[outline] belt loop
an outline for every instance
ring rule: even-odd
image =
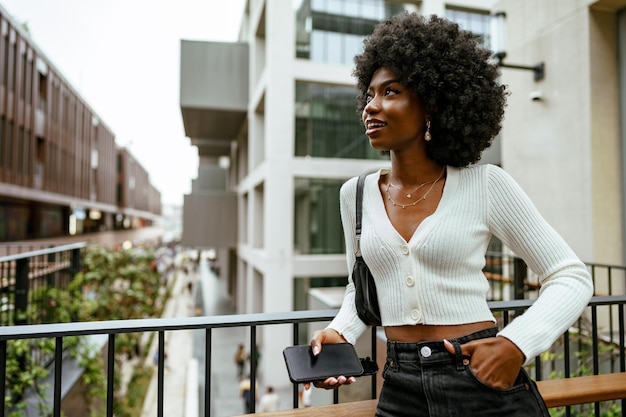
[[[455,350],[455,352],[456,366],[458,371],[463,371],[465,368],[463,363],[463,359],[461,347],[460,343],[456,340],[452,340],[451,343],[452,343]]]
[[[391,369],[397,369],[397,362],[398,364],[397,357],[395,347],[396,347],[395,342],[391,341],[388,341],[387,346],[387,356],[388,362],[391,366]]]

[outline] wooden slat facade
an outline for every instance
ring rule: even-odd
[[[6,240],[50,237],[68,233],[69,216],[75,206],[86,212],[97,211],[103,214],[103,220],[87,219],[88,227],[101,229],[115,228],[118,224],[115,219],[130,217],[142,224],[149,224],[161,214],[161,194],[150,184],[147,171],[122,149],[116,145],[114,133],[101,119],[31,40],[27,32],[0,6],[0,241]],[[132,172],[127,170],[118,175],[118,158],[134,161]],[[119,178],[126,173],[133,176]],[[127,196],[122,202],[120,196]],[[130,209],[132,216],[126,216]]]

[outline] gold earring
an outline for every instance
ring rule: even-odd
[[[429,120],[426,122],[427,130],[424,136],[424,140],[426,141],[430,141],[432,140],[432,136],[430,132],[431,121]]]

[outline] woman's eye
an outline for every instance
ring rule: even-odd
[[[395,94],[399,92],[398,91],[390,87],[387,87],[385,91],[385,95]]]
[[[371,101],[372,97],[372,95],[368,93],[366,93],[365,96],[365,101],[366,103]]]

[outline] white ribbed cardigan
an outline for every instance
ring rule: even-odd
[[[423,220],[407,243],[389,222],[378,185],[380,176],[386,169],[369,175],[364,182],[361,251],[376,281],[383,327],[414,324],[449,325],[495,320],[487,304],[488,281],[482,271],[485,264],[485,253],[492,234],[523,259],[538,276],[541,286],[539,297],[529,309],[499,332],[500,336],[508,337],[524,354],[528,365],[536,355],[546,350],[582,313],[592,295],[593,289],[591,278],[585,266],[561,237],[544,219],[518,184],[507,173],[497,166],[486,164],[462,168],[448,167],[443,195],[435,213]],[[355,200],[357,177],[345,182],[340,191],[340,208],[346,244],[348,271],[352,271],[355,260]],[[354,285],[350,275],[341,309],[329,326],[342,334],[352,344],[367,326],[358,319],[354,303]]]

